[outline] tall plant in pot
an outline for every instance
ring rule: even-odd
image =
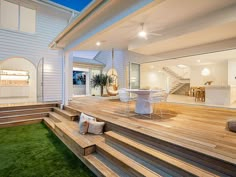
[[[106,74],[97,74],[99,75],[94,75],[91,79],[91,84],[93,88],[95,88],[100,87],[101,89],[101,96],[103,96],[104,86],[108,85],[106,84],[111,84],[113,82],[112,77],[111,77]]]

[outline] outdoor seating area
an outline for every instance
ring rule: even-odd
[[[146,90],[140,89],[129,89],[123,88],[118,90],[118,95],[121,102],[123,102],[127,103],[126,112],[129,117],[130,107],[130,103],[132,102],[130,101],[135,102],[135,110],[132,111],[136,113],[136,114],[143,115],[149,115],[151,119],[151,115],[153,114],[156,114],[157,110],[158,109],[160,113],[159,117],[160,116],[161,118],[163,113],[161,109],[162,108],[157,108],[157,105],[161,103],[166,103],[167,101],[168,93],[164,90],[158,89],[160,90],[155,89],[157,90],[144,89]],[[136,95],[136,96],[131,97],[131,94]]]
[[[0,177],[64,177],[68,176],[94,177],[193,177],[236,177],[236,32],[236,0],[149,0],[66,0],[0,0]]]

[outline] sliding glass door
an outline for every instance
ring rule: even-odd
[[[129,87],[132,89],[139,89],[140,87],[140,64],[134,63],[130,63],[129,70]]]

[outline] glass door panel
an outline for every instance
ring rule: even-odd
[[[130,74],[129,74],[130,76],[129,81],[131,90],[132,89],[140,89],[140,64],[134,63],[130,63]]]

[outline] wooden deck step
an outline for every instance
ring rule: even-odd
[[[44,123],[52,129],[55,129],[55,123],[52,118],[46,117],[43,118]]]
[[[78,115],[78,114],[70,112],[66,110],[62,110],[59,108],[55,108],[57,107],[53,108],[54,112],[55,112],[68,119],[68,120],[72,120],[73,121],[77,119]]]
[[[99,142],[101,143],[96,144],[96,149],[97,153],[102,155],[103,156],[108,158],[111,162],[112,163],[116,164],[120,167],[121,167],[124,172],[131,176],[138,176],[142,177],[147,176],[151,177],[158,176],[162,176],[158,174],[144,166],[138,163],[133,159],[132,159],[103,142]]]
[[[15,126],[26,125],[31,124],[38,123],[42,122],[43,118],[44,117],[41,117],[37,118],[33,118],[29,119],[17,120],[5,122],[0,122],[0,128],[7,127],[11,127]]]
[[[56,123],[55,126],[54,133],[67,145],[71,147],[69,148],[73,150],[72,151],[78,155],[82,156],[91,154],[91,153],[95,152],[95,144],[87,139],[85,135],[82,135],[78,133],[74,134],[76,133],[74,132],[68,128],[67,127],[64,122],[59,122],[61,123]]]
[[[3,111],[17,110],[28,109],[42,108],[51,107],[49,108],[53,107],[57,107],[58,104],[56,103],[42,103],[40,104],[33,104],[17,105],[13,105],[1,106],[0,104],[0,112]]]
[[[62,122],[65,118],[59,114],[55,112],[49,112],[49,117],[53,119],[53,121],[57,123]]]
[[[90,168],[93,172],[99,176],[114,177],[123,176],[127,176],[125,177],[129,176],[121,170],[116,166],[112,164],[105,158],[99,154],[98,153],[95,153],[85,156],[84,157],[87,162],[88,163]]]
[[[41,108],[35,108],[31,109],[33,108],[26,109],[10,110],[0,111],[0,118],[3,117],[7,116],[11,116],[18,115],[16,116],[27,114],[39,113],[50,112],[52,111],[52,107],[45,107]]]
[[[81,112],[80,112],[72,107],[67,105],[63,107],[63,109],[70,112],[75,114],[80,115]]]
[[[25,120],[30,119],[43,117],[47,117],[48,116],[48,112],[42,112],[40,113],[25,114],[19,115],[15,115],[0,117],[0,123],[15,121]]]
[[[143,159],[148,163],[150,163],[153,165],[157,164],[159,165],[163,165],[164,167],[163,171],[166,167],[168,169],[172,169],[176,172],[181,176],[202,176],[206,177],[219,176],[219,174],[216,174],[212,172],[206,170],[182,160],[165,153],[152,148],[138,142],[126,137],[111,131],[105,133],[106,137],[106,140],[108,140],[115,144],[117,144],[128,150],[131,153],[138,156]]]
[[[161,133],[165,134],[165,132],[160,132],[153,130],[151,131],[145,128],[142,129],[146,131],[141,132],[137,131],[141,127],[135,127],[135,123],[129,125],[129,129],[126,128],[122,126],[122,127],[109,122],[110,123],[105,123],[109,126],[109,130],[112,130],[116,132],[122,132],[123,135],[136,140],[140,142],[144,143],[155,148],[164,150],[183,158],[194,162],[200,164],[208,169],[212,169],[229,176],[234,176],[234,171],[236,170],[236,166],[233,164],[227,162],[224,158],[220,159],[218,156],[212,157],[212,154],[209,153],[209,154],[196,151],[192,149],[186,148],[183,143],[182,145],[180,140],[178,143],[176,140],[177,139],[170,141],[166,139],[171,137],[166,136],[164,139],[163,136],[159,136],[159,135],[154,137],[153,134],[156,133],[158,134]]]

